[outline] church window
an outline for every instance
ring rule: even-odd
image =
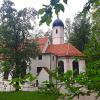
[[[40,60],[42,60],[42,55],[39,55],[38,58]]]
[[[53,62],[54,60],[54,55],[53,57]]]
[[[39,74],[42,69],[42,67],[37,67],[37,74]]]
[[[56,28],[56,33],[57,35],[58,31]]]

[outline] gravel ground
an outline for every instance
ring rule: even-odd
[[[77,98],[73,99],[75,100],[95,100],[96,93],[93,93],[89,96],[80,96],[80,98],[79,99]],[[100,96],[99,98],[96,100],[100,100]]]
[[[89,96],[80,96],[78,99],[77,97],[72,100],[95,100],[96,98],[95,99],[96,94],[94,93],[93,93]],[[66,98],[64,99],[60,98],[57,100],[68,100]],[[100,100],[100,96],[99,98],[96,100]]]

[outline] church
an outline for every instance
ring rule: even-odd
[[[29,82],[24,85],[23,84],[22,90],[25,91],[33,91],[35,85],[35,87],[37,87],[42,86],[44,81],[49,81],[50,79],[49,71],[55,70],[55,69],[59,68],[58,75],[64,73],[65,73],[69,70],[72,70],[73,74],[73,76],[78,75],[83,72],[85,72],[85,67],[86,67],[85,63],[84,54],[82,53],[70,43],[64,43],[64,25],[62,21],[58,18],[53,22],[52,27],[52,31],[51,38],[47,37],[45,37],[37,38],[36,41],[39,45],[40,53],[35,59],[31,58],[30,57],[31,63],[30,67],[27,68],[27,72],[30,72],[34,75],[32,76],[36,76],[36,80],[35,80],[31,83]],[[8,81],[3,81],[2,78],[4,77],[0,78],[0,86],[0,91],[13,91],[15,89],[14,87],[10,85]],[[11,79],[11,75],[9,75],[9,80]],[[1,76],[3,76],[2,72],[0,75]],[[0,59],[2,60],[2,55]],[[32,40],[33,42],[35,41],[33,40]],[[6,85],[6,89],[5,87]]]
[[[43,84],[44,81],[49,81],[50,76],[49,75],[48,71],[51,70],[51,71],[56,69],[59,66],[61,73],[64,73],[68,71],[68,70],[72,70],[74,72],[74,71],[76,72],[72,75],[74,76],[75,75],[81,74],[79,73],[85,72],[85,65],[84,54],[83,54],[76,48],[70,43],[64,43],[64,23],[58,18],[53,22],[52,27],[52,34],[51,38],[52,38],[51,40],[47,37],[38,38],[37,41],[39,45],[41,52],[41,54],[37,57],[35,59],[31,59],[31,73],[36,76],[37,76],[36,84],[40,85]]]

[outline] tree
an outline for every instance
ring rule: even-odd
[[[33,14],[34,14],[32,9],[30,10],[26,9],[26,8],[18,12],[17,10],[12,7],[14,3],[8,0],[4,0],[4,3],[1,8],[0,15],[1,16],[0,19],[0,53],[6,54],[4,55],[6,57],[10,63],[9,65],[11,66],[10,69],[13,70],[13,74],[14,72],[16,73],[12,75],[14,76],[12,77],[24,77],[22,76],[21,75],[21,69],[20,69],[23,64],[21,63],[24,63],[26,67],[27,61],[31,60],[28,58],[32,57],[32,58],[36,56],[38,50],[36,49],[35,49],[37,46],[37,44],[34,44],[29,41],[28,41],[27,37],[30,29],[31,30],[32,29],[30,21],[30,18],[33,18]],[[40,14],[44,15],[41,18],[40,25],[45,22],[49,25],[51,21],[52,17],[52,10],[54,9],[57,16],[59,12],[62,11],[64,12],[64,7],[60,2],[60,0],[50,0],[50,5],[44,5],[44,8],[39,10],[39,14]],[[85,7],[83,8],[86,9],[82,11],[88,11],[92,5],[97,4],[100,2],[97,0],[89,0]],[[67,0],[63,0],[65,4],[66,3],[67,5]],[[98,88],[94,87],[92,89],[94,90]],[[92,83],[91,81],[89,85]],[[71,90],[73,91],[73,87]],[[32,48],[33,46],[34,48]],[[91,50],[93,50],[92,48]]]
[[[89,19],[83,16],[77,15],[74,19],[73,25],[72,26],[73,32],[69,34],[69,42],[71,43],[77,48],[81,51],[83,51],[85,47],[86,43],[87,45],[89,38],[90,31],[89,33],[90,29],[90,26]]]
[[[89,88],[92,90],[94,90],[98,92],[98,96],[100,96],[100,22],[99,24],[100,20],[100,8],[99,10],[98,5],[94,5],[93,11],[92,14],[92,20],[91,18],[92,22],[91,33],[90,37],[89,42],[86,47],[85,49],[85,53],[87,56],[87,71],[88,77],[91,79],[91,83],[93,84],[89,84]]]
[[[41,29],[36,29],[35,32],[35,38],[43,37],[44,35],[44,31]]]
[[[87,15],[94,5],[98,5],[99,6],[100,5],[100,1],[98,0],[88,0],[88,1],[84,6],[83,10],[81,14],[86,15]]]
[[[2,5],[0,9],[0,54],[4,54],[5,59],[11,64],[8,65],[10,65],[7,72],[7,69],[4,73],[5,79],[9,79],[8,78],[9,73],[12,73],[12,77],[15,78],[19,77],[23,78],[25,76],[26,72],[26,70],[28,62],[30,62],[30,58],[34,58],[39,53],[38,44],[30,40],[29,39],[30,33],[29,31],[34,29],[34,27],[31,22],[32,20],[34,23],[35,16],[37,15],[37,11],[35,9],[31,8],[24,8],[23,10],[17,11],[14,7],[14,3],[12,1],[8,0],[4,0]]]
[[[72,32],[72,26],[70,18],[66,18],[65,25],[65,36],[67,41],[69,38],[69,36]]]

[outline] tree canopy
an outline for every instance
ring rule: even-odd
[[[85,45],[87,44],[89,40],[90,30],[90,25],[89,18],[87,18],[81,15],[77,15],[74,19],[74,21],[72,25],[72,31],[69,35],[69,42],[73,44],[75,47],[81,51],[83,51],[85,49]]]
[[[37,55],[39,51],[38,46],[38,44],[29,39],[30,35],[30,33],[29,31],[34,29],[34,25],[33,27],[31,21],[35,22],[35,18],[37,14],[37,11],[33,8],[24,8],[23,10],[17,11],[18,10],[14,8],[14,3],[12,1],[8,0],[4,0],[2,5],[0,9],[0,54],[4,54],[3,55],[6,59],[6,60],[10,62],[10,68],[7,70],[5,70],[4,78],[7,79],[10,72],[12,73],[12,77],[23,77],[25,75],[27,66],[27,62],[31,61],[30,60],[30,57],[33,58]]]

